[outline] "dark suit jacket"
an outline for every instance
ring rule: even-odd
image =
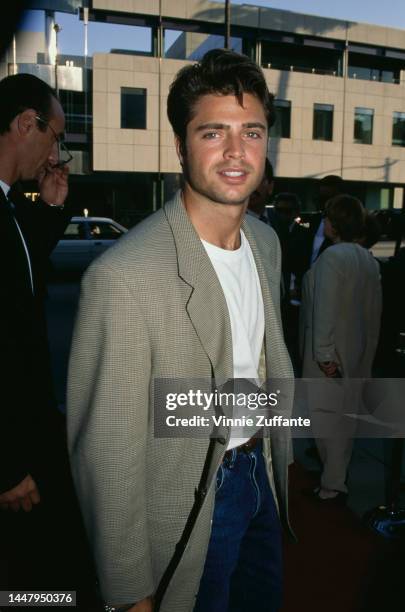
[[[29,250],[34,284],[34,295],[32,292],[29,271],[23,245],[4,194],[0,188],[0,257],[2,273],[2,283],[0,305],[2,359],[1,374],[0,441],[0,493],[15,487],[29,473],[38,480],[44,465],[53,461],[47,454],[48,443],[52,436],[53,424],[57,417],[53,392],[46,326],[44,303],[46,292],[46,273],[49,255],[65,228],[70,218],[69,210],[62,211],[41,202],[33,203],[14,191],[10,195],[15,206],[15,214]]]
[[[285,267],[286,271],[289,275],[294,274],[296,278],[296,286],[299,291],[302,283],[302,279],[306,271],[310,268],[311,264],[312,249],[314,236],[309,229],[295,222],[292,229],[289,233],[288,244],[288,249],[286,257]]]
[[[310,216],[309,223],[309,230],[312,235],[312,244],[314,240],[323,216],[324,215],[320,212]],[[333,243],[329,238],[325,237],[323,242],[319,250],[318,256],[327,248],[333,244]],[[312,246],[311,247],[311,257],[312,255]]]
[[[401,248],[397,255],[384,262],[380,262],[383,297],[383,306],[379,341],[375,361],[376,377],[400,378],[405,376],[405,356],[396,350],[400,345],[400,333],[405,332],[405,295],[403,289],[405,281],[405,248]]]
[[[296,223],[290,232],[288,221],[284,219],[273,210],[269,210],[268,216],[271,225],[276,232],[279,238],[282,254],[282,272],[285,290],[290,286],[290,280],[292,272],[296,277],[296,286],[300,287],[303,275],[309,268],[311,264],[312,247],[313,243],[314,235],[313,231]],[[319,225],[319,221],[316,226],[315,233]],[[288,299],[288,290],[285,295]]]

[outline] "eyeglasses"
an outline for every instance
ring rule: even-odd
[[[73,158],[72,154],[71,154],[63,140],[57,135],[55,131],[49,123],[38,115],[35,116],[36,120],[50,129],[53,135],[58,146],[58,163],[52,165],[51,168],[60,168],[69,163]]]

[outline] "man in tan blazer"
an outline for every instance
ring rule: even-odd
[[[214,438],[159,438],[154,436],[154,383],[158,378],[221,380],[242,377],[292,379],[291,365],[283,339],[279,310],[280,246],[273,230],[254,218],[243,219],[250,195],[263,178],[269,127],[273,121],[272,99],[260,69],[247,58],[230,51],[213,50],[196,65],[185,67],[176,77],[168,97],[168,115],[174,130],[177,150],[184,171],[185,187],[163,208],[140,224],[92,265],[84,277],[70,363],[68,402],[69,438],[73,474],[98,571],[99,582],[106,610],[181,612],[241,610],[276,611],[281,603],[280,521],[287,525],[287,477],[289,434],[285,428],[272,431],[271,448],[269,438],[236,440],[228,426],[219,427]],[[229,535],[217,542],[223,510]],[[217,567],[225,550],[232,555],[231,565]],[[286,417],[290,407],[288,397],[283,405]]]

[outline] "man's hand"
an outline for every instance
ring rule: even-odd
[[[5,510],[11,509],[16,512],[21,509],[27,512],[31,511],[32,507],[40,502],[40,495],[36,483],[30,475],[27,475],[19,484],[12,489],[1,494],[0,495],[0,509]]]
[[[66,164],[65,166],[53,168],[49,168],[38,177],[38,181],[41,199],[49,204],[62,206],[64,204],[68,191],[68,177],[69,169]]]
[[[339,364],[335,362],[331,361],[329,362],[318,362],[318,364],[323,373],[328,377],[335,377],[336,374],[338,369]]]
[[[153,598],[151,597],[147,597],[136,604],[130,608],[129,608],[127,612],[153,612]],[[118,605],[114,607],[121,607]]]
[[[153,612],[154,605],[153,604],[153,600],[151,597],[147,597],[136,604],[129,612]]]

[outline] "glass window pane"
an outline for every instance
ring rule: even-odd
[[[405,113],[399,112],[393,112],[393,122],[392,141],[392,145],[399,146],[405,146]]]
[[[65,113],[66,120],[65,129],[66,133],[71,134],[86,133],[87,128],[92,124],[92,116],[91,112],[92,104],[92,96],[91,92],[84,92],[59,89],[59,98]]]
[[[373,109],[370,109],[357,107],[355,108],[354,127],[354,142],[360,144],[372,144],[373,126],[373,117],[374,113]]]
[[[335,75],[341,75],[342,57],[342,50],[330,49],[316,47],[311,45],[312,40],[308,39],[305,44],[299,43],[291,36],[291,42],[284,42],[265,40],[262,41],[261,62],[263,67],[279,70],[294,71],[320,74]]]
[[[108,223],[100,222],[99,222],[89,224],[91,237],[95,240],[99,240],[103,239],[107,240],[111,240],[119,238],[121,234],[120,230],[114,226]]]
[[[291,102],[287,100],[275,100],[274,103],[276,114],[276,119],[274,124],[270,130],[270,137],[281,138],[290,138],[291,112]]]
[[[313,131],[313,140],[333,141],[333,112],[334,108],[333,105],[321,104],[314,104]]]
[[[86,234],[85,225],[82,223],[69,223],[64,233],[63,238],[65,240],[75,240],[86,239]]]
[[[121,128],[130,129],[146,129],[146,89],[138,88],[133,88],[121,87]]]

